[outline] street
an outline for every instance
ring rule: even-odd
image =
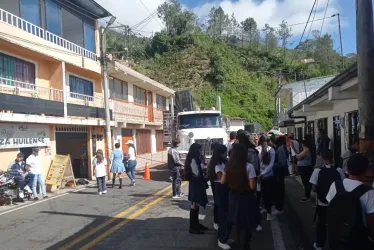
[[[158,249],[217,249],[216,232],[210,229],[205,235],[192,235],[188,234],[189,219],[189,204],[186,197],[180,200],[172,200],[169,179],[169,172],[165,169],[152,169],[152,181],[141,181],[141,173],[137,174],[138,180],[136,187],[125,186],[121,191],[117,186],[114,190],[109,186],[107,195],[98,196],[96,187],[87,187],[86,189],[35,203],[22,207],[14,207],[15,211],[4,212],[0,213],[1,227],[0,243],[2,249],[12,250],[25,249]],[[285,207],[286,214],[271,222],[263,220],[262,225],[265,231],[253,233],[252,248],[265,250],[298,249],[298,245],[294,242],[290,227],[287,221],[289,208]],[[210,203],[205,211],[203,210],[200,217],[202,223],[212,228],[212,204]],[[184,182],[183,187],[184,193],[188,192],[188,183]],[[209,189],[208,190],[209,200],[213,200]],[[129,179],[124,179],[125,184]]]

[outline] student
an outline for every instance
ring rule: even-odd
[[[304,195],[305,196],[300,199],[301,202],[306,202],[311,201],[311,192],[312,186],[310,182],[309,182],[313,172],[314,168],[313,164],[312,163],[312,158],[311,147],[306,140],[302,140],[302,148],[303,148],[302,152],[297,155],[296,154],[297,161],[298,160],[297,164],[301,177],[304,188]]]
[[[218,224],[218,247],[225,249],[229,249],[231,248],[228,242],[231,231],[231,226],[227,222],[229,191],[227,184],[221,184],[221,179],[224,172],[225,166],[227,159],[227,150],[226,146],[222,145],[216,145],[214,149],[212,157],[209,163],[208,170],[208,175],[211,180],[215,180],[211,183],[214,183],[214,209],[217,209]]]
[[[225,171],[221,179],[221,184],[228,184],[229,190],[229,198],[228,221],[231,224],[236,226],[239,240],[238,244],[240,250],[246,250],[250,249],[250,242],[252,235],[252,228],[256,227],[255,217],[257,206],[256,199],[254,194],[256,189],[256,173],[253,165],[247,162],[247,155],[248,157],[247,148],[243,145],[239,143],[233,145],[232,152]]]
[[[276,139],[275,160],[274,167],[275,187],[274,198],[276,210],[276,214],[282,214],[283,212],[284,203],[285,187],[285,176],[289,175],[287,162],[288,154],[287,148],[286,145],[286,138],[283,136],[281,136]]]
[[[359,138],[354,138],[353,143],[344,153],[341,157],[341,166],[343,170],[347,177],[349,176],[348,172],[347,171],[347,163],[350,157],[358,152],[359,148]]]
[[[106,170],[107,162],[103,155],[103,151],[102,150],[98,150],[96,153],[96,157],[94,158],[92,162],[92,166],[94,167],[94,170],[97,182],[98,190],[99,195],[108,193],[107,192],[106,181],[106,174],[107,176]]]
[[[201,160],[201,145],[197,143],[193,143],[191,146],[187,155],[185,164],[186,178],[189,182],[189,188],[188,199],[191,205],[190,212],[190,225],[189,232],[192,234],[203,234],[203,231],[208,229],[208,228],[199,223],[199,207],[205,207],[208,202],[206,191],[206,180],[204,176],[203,169],[203,164]]]
[[[231,133],[230,131],[229,140],[226,144],[227,150],[229,152],[231,150],[233,142],[234,144],[235,142],[235,141],[237,134],[236,132],[232,131]]]
[[[329,191],[331,184],[336,181],[346,178],[340,168],[336,168],[331,165],[333,161],[333,153],[330,149],[322,153],[323,166],[314,170],[312,175],[310,179],[310,183],[312,184],[312,192],[316,193],[317,197],[316,212],[316,216],[318,219],[316,227],[316,241],[314,244],[314,248],[317,250],[322,250],[325,245],[327,234],[327,229],[326,225],[327,221],[327,211],[328,201],[326,200],[326,196]]]
[[[261,172],[258,178],[258,181],[261,182],[261,193],[263,201],[267,215],[267,220],[272,220],[272,214],[271,210],[273,202],[274,195],[275,181],[274,177],[273,170],[275,159],[275,150],[268,145],[267,138],[264,136],[262,136],[259,141],[259,145],[256,149],[259,151],[260,167]]]
[[[317,141],[317,147],[316,158],[316,162],[315,167],[319,167],[322,165],[322,161],[321,154],[325,152],[329,149],[330,141],[331,141],[329,137],[327,135],[324,129],[319,129]]]
[[[298,141],[294,139],[294,134],[291,134],[289,138],[289,142],[291,153],[291,161],[293,169],[293,175],[297,176],[299,173],[297,166],[297,160],[296,156],[300,153],[300,146]]]
[[[327,214],[327,224],[330,247],[331,250],[374,250],[374,190],[370,187],[363,184],[365,177],[369,170],[369,165],[368,160],[363,154],[354,154],[348,161],[347,165],[349,174],[349,178],[339,181],[334,182],[331,186],[326,198],[329,203]]]
[[[115,149],[111,152],[110,160],[111,164],[110,172],[113,173],[112,186],[113,189],[115,185],[116,174],[118,176],[120,185],[118,189],[122,189],[122,173],[126,172],[125,171],[125,169],[123,161],[124,156],[123,152],[120,148],[120,143],[116,143],[115,145]]]
[[[177,149],[178,148],[180,144],[180,140],[178,139],[173,139],[171,148],[168,151],[168,169],[171,171],[172,175],[172,188],[173,194],[172,198],[174,199],[178,199],[183,197],[184,195],[181,191],[181,187],[182,179],[180,171],[183,166],[180,155]]]
[[[134,144],[134,141],[130,140],[126,143],[128,146],[128,152],[126,158],[128,159],[127,162],[127,167],[126,172],[130,180],[131,181],[130,186],[134,186],[136,185],[135,176],[135,171],[137,163],[136,156],[136,152]]]

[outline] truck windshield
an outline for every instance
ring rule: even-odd
[[[189,115],[183,115],[179,116],[179,129],[198,128],[218,128],[222,127],[221,118],[220,114],[191,114]]]

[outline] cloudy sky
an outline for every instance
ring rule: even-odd
[[[274,27],[284,20],[289,24],[293,24],[307,21],[314,0],[211,0],[179,0],[185,8],[193,10],[199,17],[201,21],[204,21],[210,9],[214,6],[221,6],[226,13],[234,13],[238,21],[241,21],[248,17],[253,17],[257,22],[261,29],[266,23]],[[95,0],[100,4],[111,12],[116,17],[118,22],[132,27],[151,15],[164,0]],[[326,16],[330,16],[336,13],[341,13],[343,43],[344,53],[355,52],[355,8],[353,0],[329,0],[329,5],[327,11]],[[162,21],[155,16],[155,17],[137,27],[138,32],[145,36],[150,36],[153,32],[160,31],[163,27]],[[335,48],[340,49],[337,17],[324,20],[323,32],[331,34],[335,42]],[[291,39],[291,43],[296,46],[304,29],[304,25],[296,25],[291,27],[294,35]],[[323,18],[325,10],[328,0],[318,0],[315,16],[315,20]],[[323,21],[317,21],[312,24],[312,30],[316,29],[320,30]],[[310,26],[308,26],[306,33],[308,33]],[[313,20],[314,11],[312,17]]]

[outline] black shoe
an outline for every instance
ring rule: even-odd
[[[303,197],[299,200],[302,202],[310,202],[311,200],[311,198],[309,197]]]
[[[39,199],[40,198],[36,197],[35,196],[34,201],[38,201]]]
[[[201,224],[199,224],[199,229],[203,231],[209,230],[209,228]]]
[[[204,232],[198,229],[194,229],[190,228],[189,231],[190,234],[200,234],[198,235],[204,234]]]
[[[42,198],[44,199],[48,199],[49,197],[47,195]]]
[[[119,189],[122,189],[122,185],[121,186],[120,184]]]

